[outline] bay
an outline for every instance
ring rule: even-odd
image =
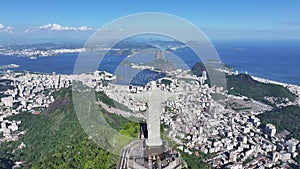
[[[300,85],[300,40],[225,40],[223,41],[212,41],[222,61],[234,69],[242,73],[247,71],[251,75],[277,81],[293,84]],[[16,64],[21,66],[12,70],[24,71],[23,70],[35,72],[46,73],[72,74],[78,55],[78,53],[66,53],[55,56],[41,57],[37,59],[33,60],[27,57],[9,56],[0,55],[0,65]],[[100,70],[104,70],[111,73],[115,71],[121,61],[127,57],[125,56],[120,56],[112,55],[104,58],[100,66]],[[186,57],[185,60],[188,66],[190,67],[198,61],[190,50],[183,48],[175,51],[174,53],[180,57]],[[126,71],[130,69],[123,69]]]

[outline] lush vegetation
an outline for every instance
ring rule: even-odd
[[[161,82],[162,84],[166,85],[166,86],[171,84],[173,82],[170,80],[166,79],[162,79]]]
[[[4,85],[5,83],[7,85],[13,82],[13,80],[7,79],[0,79],[0,84]]]
[[[7,149],[3,148],[3,150],[1,147],[0,162],[0,168],[3,169],[9,169],[13,167],[14,163],[11,158],[12,158],[12,156],[8,151],[7,153]]]
[[[205,71],[206,71],[206,66],[201,62],[197,62],[192,68],[191,70],[193,74],[198,76],[202,76],[202,72]]]
[[[11,168],[13,161],[24,161],[25,165],[24,168],[115,168],[119,157],[100,148],[92,141],[88,139],[77,118],[73,105],[72,98],[72,94],[70,89],[65,89],[53,94],[56,100],[50,107],[39,115],[35,115],[25,112],[10,118],[16,120],[22,120],[21,129],[27,131],[25,135],[20,137],[17,142],[4,143],[0,145],[1,152],[0,159],[0,168]],[[291,93],[284,87],[277,85],[260,83],[254,80],[248,75],[227,75],[227,84],[230,94],[243,95],[260,101],[267,102],[264,97],[269,96],[284,98],[289,98],[292,102],[297,97]],[[286,129],[290,131],[295,138],[300,139],[300,107],[294,106],[289,106],[259,115],[263,123],[271,123],[275,125],[279,131]],[[107,112],[102,109],[101,112],[108,124],[125,136],[132,137],[138,137],[139,131],[139,124],[135,122],[131,122],[121,116]],[[190,168],[208,168],[210,167],[203,161],[209,157],[200,153],[201,159],[195,155],[189,155],[183,152],[180,152],[184,160]],[[127,107],[110,99],[104,92],[97,92],[95,97],[104,103],[112,107],[120,108],[128,111]],[[204,64],[199,64],[191,71],[202,73]],[[22,149],[16,149],[23,141],[27,146]],[[167,139],[164,131],[162,129],[162,135],[163,139]],[[0,87],[6,85],[0,83]],[[164,75],[159,74],[153,77]],[[172,148],[175,145],[170,144]],[[170,83],[166,81],[163,83]]]
[[[210,157],[210,155],[207,155],[203,153],[198,154],[200,155],[199,157],[194,154],[190,155],[182,151],[179,151],[183,160],[185,161],[188,167],[186,168],[195,169],[207,169],[212,168],[204,161]]]
[[[3,91],[9,90],[13,90],[15,87],[8,85],[0,85],[0,92]]]
[[[261,120],[263,125],[267,123],[271,123],[275,125],[278,132],[279,132],[285,129],[291,132],[291,135],[297,139],[300,140],[300,122],[299,124],[300,118],[300,107],[298,106],[289,106],[281,108],[269,112],[258,115],[258,116]]]
[[[119,157],[100,148],[92,141],[88,139],[77,118],[72,101],[72,94],[70,89],[64,89],[54,94],[56,101],[45,111],[38,115],[34,115],[30,113],[24,112],[10,118],[10,120],[21,120],[22,122],[21,129],[27,131],[25,135],[20,137],[19,141],[1,144],[0,148],[2,152],[0,158],[0,168],[11,168],[12,164],[12,161],[24,161],[25,165],[24,168],[115,168]],[[120,116],[103,111],[104,116],[113,127],[120,131],[124,135],[136,137],[139,131],[139,124],[131,122],[121,116]],[[22,149],[15,148],[23,141],[27,146]],[[98,97],[102,100],[108,100],[107,96],[103,95]]]
[[[241,95],[272,105],[274,105],[264,98],[266,97],[264,96],[270,97],[283,98],[287,98],[291,101],[295,101],[296,97],[296,95],[292,93],[286,88],[282,86],[274,84],[267,84],[259,82],[255,80],[249,75],[245,74],[234,75],[230,75],[226,74],[226,80],[228,92],[230,94],[237,95]],[[206,71],[207,67],[209,69],[212,67],[208,65],[204,65],[203,63],[199,62],[194,65],[192,69],[193,74],[199,75],[200,76],[202,75],[202,71]],[[212,69],[209,71],[212,73],[216,70]],[[208,84],[210,84],[209,80],[208,79]],[[209,74],[208,77],[209,79]]]
[[[120,103],[115,101],[107,96],[105,93],[101,91],[102,92],[96,92],[95,95],[97,100],[102,100],[100,101],[107,105],[111,107],[117,108],[125,111],[130,111],[130,109],[124,105]]]
[[[127,123],[125,127],[123,128],[125,129],[121,129],[120,132],[123,135],[130,137],[138,138],[139,136],[140,126],[139,128],[139,123],[132,122],[128,122],[130,123]]]
[[[249,75],[245,74],[240,74],[238,75],[227,75],[227,86],[230,94],[239,95],[243,95],[253,99],[267,103],[267,100],[265,100],[265,96],[272,97],[283,98],[287,98],[291,101],[295,101],[296,97],[295,95],[291,93],[288,89],[276,84],[267,84],[256,81]]]
[[[11,90],[15,88],[14,86],[11,86],[11,83],[14,81],[7,79],[0,79],[0,92],[2,92],[10,89]]]
[[[96,99],[99,100],[100,100],[107,105],[112,106],[110,107],[115,107],[115,103],[113,99],[109,98],[104,92],[96,92],[95,96],[96,94]]]
[[[161,70],[165,72],[166,71],[176,70],[176,68],[169,60],[163,59],[157,59],[156,57],[156,59],[147,63],[143,64],[144,65],[154,67],[156,69],[157,69]]]
[[[300,157],[299,154],[295,159],[299,165],[300,163]],[[300,149],[298,148],[297,150],[298,154],[300,153]]]
[[[100,148],[93,142],[85,138],[83,141],[78,144],[74,145],[72,145],[68,147],[62,151],[58,152],[55,153],[50,156],[42,158],[37,162],[33,164],[31,168],[35,169],[39,169],[44,168],[44,169],[55,168],[81,168],[88,169],[93,168],[91,169],[104,168],[116,168],[116,164],[118,160],[116,155],[114,155]]]
[[[288,107],[279,108],[270,112],[265,113],[261,114],[258,116],[261,120],[263,125],[270,123],[274,124],[276,126],[277,132],[282,132],[280,131],[287,130],[291,132],[291,133],[289,137],[293,137],[299,140],[300,140],[300,122],[299,124],[300,118],[300,107],[298,106],[286,106]],[[300,162],[300,156],[298,155],[295,159],[299,164]],[[298,153],[300,153],[300,149],[297,149]]]
[[[104,118],[110,126],[114,129],[118,131],[122,134],[126,136],[128,136],[138,138],[139,130],[139,123],[131,121],[130,121],[122,116],[115,114],[111,112],[110,113],[104,110],[103,110],[102,114]]]
[[[0,99],[4,97],[8,97],[10,95],[8,95],[1,93],[0,94]]]

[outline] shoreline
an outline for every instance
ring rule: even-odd
[[[299,106],[300,104],[300,86],[298,85],[292,84],[281,82],[280,82],[273,80],[262,78],[250,75],[253,79],[259,82],[267,84],[274,84],[282,86],[286,88],[291,92],[297,96],[298,98]]]
[[[299,91],[299,95],[300,93],[300,85],[294,84],[283,82],[278,81],[265,78],[259,77],[246,73],[237,73],[240,74],[246,74],[248,75],[255,80],[259,82],[267,84],[270,83],[268,84],[273,84],[280,85],[287,88],[297,88]],[[218,69],[219,70],[222,72],[224,72],[225,74],[238,75],[234,72],[230,72],[226,70],[222,70]]]
[[[255,76],[251,75],[250,75],[254,80],[264,83],[268,83],[280,85],[286,87],[296,87],[300,89],[300,85],[293,84],[282,82],[277,81],[268,79]]]

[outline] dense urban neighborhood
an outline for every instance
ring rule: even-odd
[[[202,76],[191,75],[188,71],[178,69],[175,71],[168,72],[165,78],[158,79],[158,85],[160,90],[176,94],[176,99],[173,101],[168,101],[164,103],[164,109],[161,118],[162,127],[166,131],[167,135],[176,145],[176,149],[191,156],[197,156],[200,160],[205,153],[211,156],[203,160],[213,168],[255,168],[263,166],[267,168],[286,168],[292,164],[298,165],[296,160],[298,155],[299,145],[298,139],[290,137],[291,131],[285,130],[278,131],[275,125],[270,123],[266,124],[262,124],[261,120],[257,116],[271,111],[274,107],[245,96],[239,96],[227,94],[226,90],[213,86],[212,88],[207,84],[208,78],[205,71],[202,72]],[[73,81],[80,81],[85,85],[99,91],[103,92],[109,97],[119,103],[126,106],[130,111],[110,106],[100,101],[97,103],[110,113],[115,113],[124,117],[128,117],[145,118],[144,112],[147,108],[147,104],[132,100],[130,96],[135,93],[142,93],[149,90],[149,86],[127,86],[111,83],[108,81],[116,80],[116,76],[110,73],[97,71],[93,73],[76,75],[44,74],[21,72],[6,71],[1,77],[1,117],[0,115],[1,127],[0,132],[2,133],[1,142],[12,142],[18,140],[22,135],[26,135],[26,130],[20,130],[23,121],[10,121],[6,119],[22,112],[27,112],[38,116],[54,102],[53,92],[70,87]],[[280,84],[288,88],[293,93],[299,95],[300,88],[296,86]],[[299,100],[289,101],[287,98],[285,104],[276,104],[278,106],[299,105]],[[27,143],[23,142],[17,147],[20,149],[25,148]],[[225,99],[219,100],[213,97],[215,95],[224,96]],[[22,166],[22,161],[16,161],[14,166]],[[256,78],[263,83],[271,83],[268,81]]]

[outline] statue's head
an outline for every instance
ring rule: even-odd
[[[150,85],[151,90],[157,90],[158,89],[157,86],[156,81],[152,81],[151,80]]]

